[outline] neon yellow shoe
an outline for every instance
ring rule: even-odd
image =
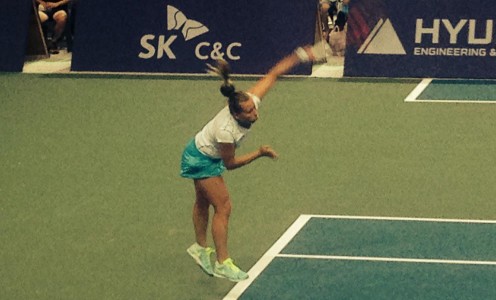
[[[231,280],[229,281],[238,282],[246,279],[249,277],[247,273],[241,270],[236,266],[231,258],[227,258],[222,264],[219,264],[216,260],[215,264],[213,274],[216,277],[225,278]]]
[[[213,271],[210,258],[211,254],[215,252],[215,250],[209,247],[204,248],[199,245],[200,244],[195,243],[187,249],[188,254],[190,255],[201,268],[202,270],[210,276],[213,276]]]

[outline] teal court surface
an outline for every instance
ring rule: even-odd
[[[426,102],[449,103],[496,103],[496,81],[492,80],[468,80],[454,79],[450,80],[446,79],[423,79],[421,83],[412,91],[405,100],[405,102]]]
[[[410,299],[496,299],[496,221],[369,217],[301,215],[253,267],[249,272],[251,278],[237,284],[224,299]]]

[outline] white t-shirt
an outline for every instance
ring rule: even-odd
[[[227,105],[210,121],[202,129],[195,137],[195,143],[198,150],[209,157],[216,158],[220,158],[220,152],[218,146],[219,143],[230,143],[235,144],[236,148],[240,146],[241,141],[245,138],[250,129],[240,126],[231,114]],[[254,103],[257,110],[261,101],[256,95],[248,94]]]

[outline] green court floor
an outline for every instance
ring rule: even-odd
[[[218,300],[226,296],[236,284],[207,276],[199,270],[185,251],[194,241],[191,212],[195,195],[192,182],[179,177],[179,161],[186,142],[225,105],[218,78],[206,77],[69,74],[38,75],[1,73],[0,81],[0,299],[187,299]],[[229,232],[230,255],[245,271],[251,269],[301,214],[496,220],[494,206],[496,162],[496,139],[492,138],[496,124],[496,106],[473,103],[405,103],[404,99],[418,86],[421,80],[389,79],[354,79],[282,78],[265,98],[260,108],[260,118],[237,153],[243,154],[265,144],[271,145],[280,155],[277,161],[262,158],[247,166],[224,174],[233,203]],[[442,254],[453,259],[465,259],[462,255],[438,252],[425,247],[393,251],[396,244],[384,242],[412,235],[412,229],[394,225],[400,232],[378,227],[384,234],[370,235],[356,251],[356,255],[412,255],[421,250],[430,258]],[[320,268],[348,270],[359,263],[367,272],[350,274],[342,280],[361,279],[391,266],[391,272],[422,273],[422,270],[396,270],[398,263],[311,260],[277,257],[274,262],[289,260],[320,273]],[[493,259],[481,256],[493,242],[476,243],[470,254],[471,259]],[[340,247],[333,239],[343,239],[332,227],[340,224],[334,223],[323,238],[331,247]],[[236,88],[246,89],[253,85],[255,78],[235,78]],[[360,227],[340,225],[340,230],[359,231]],[[459,238],[472,239],[471,235],[461,227]],[[445,273],[434,265],[418,264],[419,268],[436,268],[434,272]],[[330,289],[315,279],[314,289]],[[369,286],[384,284],[383,280],[368,283]],[[343,272],[326,272],[330,278]],[[350,248],[343,249],[340,254],[349,255]],[[425,228],[420,236],[436,228]],[[379,248],[372,243],[385,243]]]

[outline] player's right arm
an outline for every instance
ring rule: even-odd
[[[257,150],[243,155],[237,156],[235,154],[235,144],[231,143],[218,143],[219,147],[220,155],[222,159],[227,170],[232,170],[244,166],[261,157],[266,156],[274,159],[277,158],[277,153],[269,146],[262,146]]]

